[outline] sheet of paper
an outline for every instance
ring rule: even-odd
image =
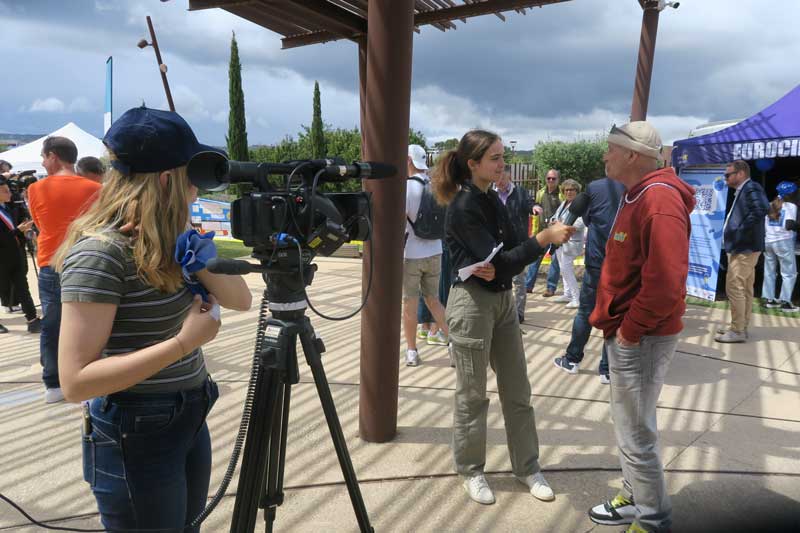
[[[458,272],[458,276],[461,281],[466,281],[473,273],[478,267],[487,265],[500,250],[503,246],[502,242],[498,244],[484,260],[462,268]]]

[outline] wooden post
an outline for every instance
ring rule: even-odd
[[[373,232],[371,240],[365,245],[362,290],[366,290],[370,269],[370,254],[373,262],[371,294],[362,313],[361,336],[361,369],[359,415],[360,437],[369,442],[385,442],[395,438],[397,422],[400,329],[406,182],[412,59],[414,0],[370,0],[368,12],[368,31],[366,47],[366,88],[364,88],[364,72],[360,68],[362,93],[362,127],[364,159],[389,163],[397,167],[397,176],[380,180],[365,180],[364,189],[372,193]],[[360,46],[360,58],[364,52]]]

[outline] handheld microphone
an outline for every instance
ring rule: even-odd
[[[589,195],[585,192],[578,194],[568,207],[568,213],[564,221],[565,225],[573,226],[577,219],[583,217],[588,209],[590,200]]]

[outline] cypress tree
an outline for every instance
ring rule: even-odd
[[[313,115],[310,133],[310,137],[312,153],[311,155],[313,159],[318,159],[323,158],[327,155],[326,150],[321,111],[320,94],[318,82],[315,81],[313,101]]]
[[[241,67],[237,43],[234,32],[232,36],[229,69],[229,129],[226,138],[229,157],[234,160],[245,161],[249,159],[244,102],[244,96],[241,83]]]

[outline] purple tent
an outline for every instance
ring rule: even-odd
[[[677,169],[690,166],[727,163],[737,159],[750,160],[795,157],[800,156],[800,85],[760,112],[732,126],[711,134],[675,141],[672,156],[673,166]]]

